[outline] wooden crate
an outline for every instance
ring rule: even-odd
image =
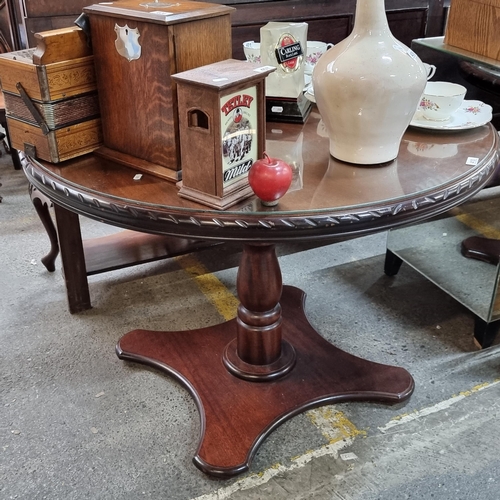
[[[176,87],[172,74],[231,58],[231,31],[230,14],[234,9],[224,6],[201,2],[182,1],[163,6],[162,2],[149,4],[143,0],[123,0],[119,2],[97,4],[84,8],[84,12],[89,16],[99,93],[104,145],[96,153],[172,181],[179,181],[181,173]],[[140,46],[140,54],[121,55],[114,42],[120,43],[118,32],[121,28],[121,33],[128,32],[138,40],[131,40],[131,45]]]
[[[102,132],[100,119],[87,120],[73,125],[55,130],[51,130],[45,135],[39,126],[7,116],[7,121],[12,147],[19,150],[23,150],[28,155],[55,163],[61,162],[93,151],[102,144]]]
[[[444,42],[452,46],[483,56],[496,60],[500,60],[500,31],[498,21],[500,17],[500,0],[451,0],[449,15],[446,29]]]
[[[16,84],[20,81],[31,99],[47,102],[63,99],[76,95],[97,90],[93,58],[91,50],[82,31],[76,27],[72,27],[35,34],[39,44],[35,48],[0,54],[0,79],[3,91],[15,94],[19,94]]]
[[[96,81],[92,52],[82,31],[76,27],[62,29],[39,33],[35,35],[38,42],[36,48],[0,54],[0,80],[5,99],[7,121],[13,147],[38,158],[53,162],[59,162],[92,151],[101,145],[102,141],[101,123],[99,117]]]

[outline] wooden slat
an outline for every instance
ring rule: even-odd
[[[92,275],[135,265],[163,259],[210,247],[220,243],[218,242],[180,238],[142,233],[125,230],[114,234],[102,237],[84,240],[84,250],[87,275]]]
[[[71,27],[41,32],[34,35],[37,41],[37,46],[33,56],[33,60],[34,64],[47,64],[75,59],[92,55],[92,51],[87,41],[86,34],[79,28],[75,26]]]

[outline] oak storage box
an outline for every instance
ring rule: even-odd
[[[89,18],[99,93],[104,145],[96,153],[121,163],[175,182],[181,178],[176,84],[170,75],[231,58],[231,7],[201,2],[181,1],[172,3],[135,0],[122,0],[87,6],[83,9]]]
[[[7,120],[12,146],[32,156],[56,163],[93,151],[102,144],[102,139],[96,83],[92,52],[82,31],[75,27],[36,33],[37,44],[36,48],[0,54],[0,80],[5,99]]]
[[[496,60],[500,60],[500,0],[451,0],[449,15],[446,29],[444,42],[452,46],[480,55]]]

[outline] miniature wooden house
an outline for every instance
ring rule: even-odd
[[[263,67],[259,64],[230,59],[174,75],[177,87],[181,159],[183,167],[183,178],[179,185],[179,195],[218,209],[224,209],[251,195],[252,191],[248,183],[248,172],[253,163],[262,156],[265,146],[265,77],[275,69],[269,66]]]

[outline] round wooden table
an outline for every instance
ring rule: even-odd
[[[23,157],[23,168],[30,182],[58,206],[70,211],[121,227],[155,234],[223,241],[242,241],[243,249],[237,280],[237,289],[240,302],[236,318],[220,325],[189,331],[155,331],[135,330],[123,336],[116,347],[120,358],[150,365],[171,375],[183,384],[193,397],[201,414],[201,438],[193,462],[203,471],[214,476],[229,477],[246,471],[258,447],[269,433],[287,419],[307,409],[329,403],[364,400],[392,403],[403,401],[411,395],[414,385],[411,375],[404,369],[367,361],[340,350],[323,339],[309,323],[304,313],[304,291],[283,285],[280,268],[275,252],[275,244],[295,240],[345,239],[424,220],[460,204],[485,186],[492,177],[499,160],[499,136],[490,124],[470,130],[448,133],[409,129],[403,138],[398,158],[391,163],[373,167],[359,167],[339,162],[330,157],[319,115],[313,111],[306,125],[267,123],[267,152],[295,164],[296,171],[294,186],[274,208],[264,207],[256,198],[249,198],[228,210],[222,211],[207,208],[179,197],[174,184],[146,174],[139,180],[134,180],[135,170],[103,159],[94,154],[56,165]]]

